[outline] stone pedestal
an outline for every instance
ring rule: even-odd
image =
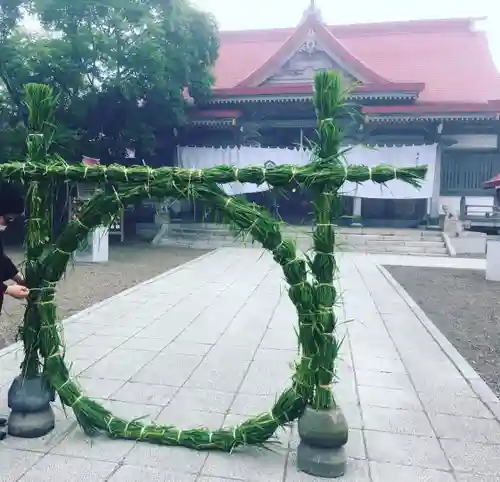
[[[29,379],[18,376],[14,380],[8,392],[8,405],[11,410],[9,417],[7,426],[9,435],[25,438],[35,438],[45,435],[54,429],[55,423],[55,418],[50,403],[56,396],[41,376]]]
[[[462,254],[469,254],[485,256],[486,250],[487,234],[468,231],[463,231],[457,236],[450,236],[449,241],[458,256]]]
[[[489,281],[500,281],[500,236],[488,236],[486,243],[486,279]]]
[[[358,197],[354,197],[353,200],[353,215],[352,226],[362,226],[362,198]]]
[[[344,447],[348,439],[348,423],[339,407],[328,410],[315,410],[308,406],[298,423],[300,441],[297,452],[297,466],[298,470],[317,477],[332,478],[337,478],[345,475],[347,460]]]
[[[157,227],[158,225],[158,230],[153,239],[151,243],[153,245],[160,245],[162,240],[168,233],[169,228],[171,220],[167,209],[159,211],[155,216],[154,222]]]
[[[99,226],[89,233],[87,243],[84,248],[80,249],[75,252],[75,261],[87,263],[104,263],[109,261],[109,234],[108,229],[102,226]]]

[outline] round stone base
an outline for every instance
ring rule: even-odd
[[[9,417],[7,426],[8,434],[14,436],[24,438],[35,438],[44,436],[53,430],[55,425],[55,420],[54,413],[51,406],[49,404],[46,409],[37,412],[25,413],[12,411]]]
[[[8,420],[7,429],[9,435],[25,438],[34,438],[43,436],[53,430],[55,423],[55,418],[50,403],[53,398],[53,392],[41,375],[30,378],[26,378],[19,376],[15,378],[8,392],[8,405],[11,410]]]
[[[9,388],[8,395],[8,405],[11,410],[15,412],[27,413],[32,412],[37,412],[41,410],[45,410],[53,399],[53,392],[41,375],[31,378],[25,378],[21,376],[16,377]]]
[[[300,471],[316,477],[327,478],[337,478],[342,476],[346,473],[347,458],[343,447],[337,449],[316,447],[311,446],[301,441],[297,450],[297,469]]]
[[[312,446],[336,449],[345,445],[348,440],[348,423],[342,411],[338,406],[334,408],[326,410],[316,410],[308,406],[298,421],[298,431],[301,440]]]

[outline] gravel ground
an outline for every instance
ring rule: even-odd
[[[178,248],[154,247],[144,241],[132,244],[110,246],[110,262],[103,264],[77,264],[69,267],[65,279],[59,282],[57,296],[58,312],[61,318],[65,318],[111,296],[195,258],[208,251],[201,250]],[[0,348],[13,342],[24,311],[23,303],[6,296],[0,320]],[[21,251],[6,247],[6,251],[15,263],[20,263],[22,259]]]
[[[481,376],[498,396],[500,396],[500,283],[486,281],[484,271],[436,268],[423,268],[384,266],[386,268],[462,355]]]

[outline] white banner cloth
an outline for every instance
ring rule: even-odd
[[[382,164],[390,165],[396,168],[428,165],[428,172],[420,190],[398,180],[390,181],[385,187],[368,181],[363,184],[346,183],[341,191],[345,195],[365,198],[392,199],[414,199],[431,198],[433,192],[437,144],[432,145],[389,147],[384,146],[371,148],[360,146],[354,147],[346,153],[346,162],[350,165],[365,165],[372,168]],[[303,166],[311,162],[311,151],[307,149],[240,147],[217,148],[213,147],[180,147],[178,151],[179,155],[179,166],[184,168],[201,169],[223,165],[229,165],[239,169],[253,165],[264,166],[266,162],[270,161],[277,165],[288,164]],[[224,185],[225,192],[229,195],[233,195],[265,191],[269,189],[268,185],[243,184],[236,182]]]

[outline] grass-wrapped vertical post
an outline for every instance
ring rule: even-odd
[[[21,368],[21,375],[15,379],[9,390],[8,404],[11,411],[8,423],[8,434],[26,438],[31,438],[44,435],[53,429],[55,421],[50,402],[53,398],[53,392],[40,370],[39,346],[42,312],[45,303],[54,296],[54,286],[43,286],[39,270],[39,261],[50,242],[51,234],[51,210],[46,207],[51,206],[53,189],[50,181],[38,180],[30,180],[26,183],[27,233],[25,239],[25,272],[26,282],[30,292],[20,333],[24,345],[25,355]],[[26,162],[41,167],[49,164],[49,151],[54,135],[54,115],[56,99],[51,88],[45,85],[30,84],[26,85],[26,106],[28,113],[28,134],[26,142]]]
[[[313,188],[315,225],[313,236],[313,255],[310,261],[310,268],[313,279],[314,307],[312,340],[302,340],[312,345],[306,348],[311,352],[311,369],[314,386],[313,398],[301,417],[298,424],[301,441],[298,448],[297,461],[299,470],[321,477],[341,477],[346,471],[346,458],[343,447],[347,443],[348,433],[347,422],[339,406],[336,405],[332,392],[332,387],[335,377],[335,364],[341,344],[335,332],[337,320],[333,309],[337,301],[337,294],[334,284],[334,278],[336,269],[334,220],[338,214],[339,200],[338,191],[345,178],[335,182],[326,182],[318,184]],[[324,72],[315,76],[314,102],[318,124],[318,139],[314,149],[313,163],[317,165],[319,170],[324,166],[335,166],[344,168],[347,175],[347,168],[344,163],[341,152],[342,132],[340,124],[342,118],[346,113],[341,76],[335,73]]]

